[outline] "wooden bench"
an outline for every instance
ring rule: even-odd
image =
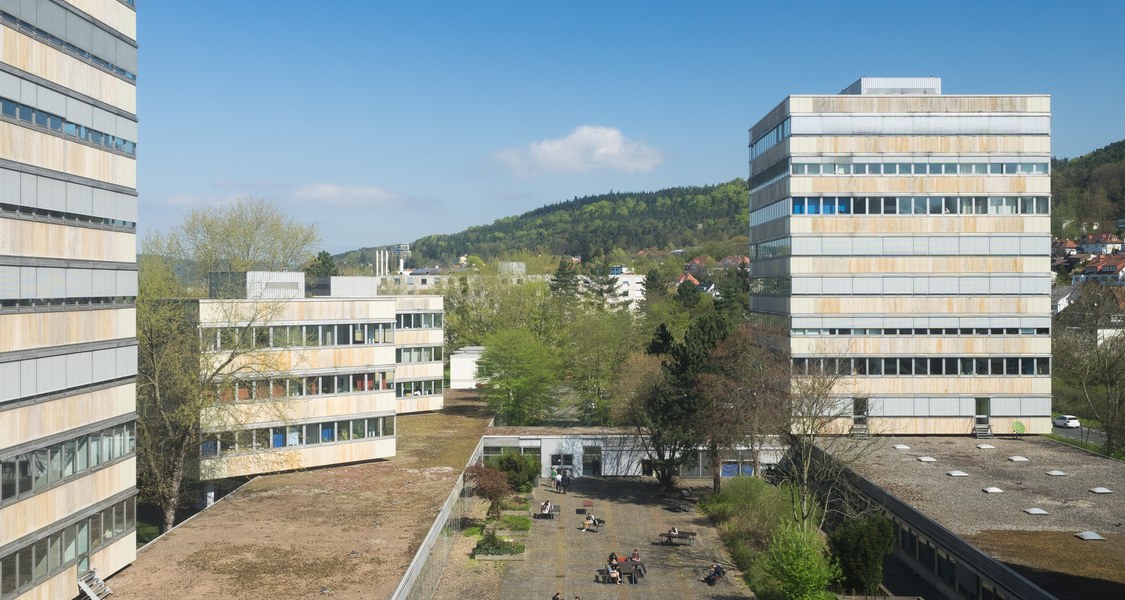
[[[666,544],[675,545],[674,540],[680,540],[678,539],[688,540],[689,545],[694,545],[697,536],[697,532],[681,531],[674,533],[666,532],[659,534],[661,545]]]
[[[537,510],[533,514],[533,519],[549,519],[554,520],[556,516],[561,515],[561,510],[558,504],[553,504],[551,508],[549,513],[543,513]]]
[[[599,532],[604,525],[604,520],[600,519],[596,519],[591,525],[587,525],[584,519],[581,524],[584,529]]]

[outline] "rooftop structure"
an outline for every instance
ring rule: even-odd
[[[852,468],[890,497],[875,496],[895,521],[899,533],[895,553],[952,598],[961,587],[982,598],[1107,598],[1125,596],[1125,574],[1105,566],[1119,562],[1125,551],[1120,494],[1125,492],[1125,464],[1050,440],[1032,437],[981,441],[966,437],[914,437],[899,437],[877,446]],[[1076,534],[1091,529],[1107,539],[1097,545],[1077,538]],[[1015,587],[1017,573],[1048,595],[1035,596],[1032,589]],[[1005,574],[1000,565],[987,566],[993,556],[1016,572]],[[1105,487],[1114,493],[1099,494],[1090,490]],[[922,518],[912,515],[901,504],[919,512]],[[998,488],[1001,492],[985,493],[985,488]],[[969,543],[958,543],[952,538],[961,538]],[[974,554],[968,544],[980,549]],[[919,460],[931,456],[932,463]]]

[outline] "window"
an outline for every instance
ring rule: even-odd
[[[572,466],[574,463],[572,454],[552,454],[550,458],[552,466]]]

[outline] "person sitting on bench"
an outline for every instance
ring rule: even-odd
[[[541,504],[541,513],[539,514],[550,517],[549,516],[551,512],[551,504],[549,500],[548,500]]]
[[[582,527],[582,531],[586,531],[590,528],[595,526],[596,522],[592,514],[587,514],[584,519]]]
[[[613,583],[620,584],[621,582],[621,574],[617,567],[611,564],[607,564],[606,571],[608,581]]]

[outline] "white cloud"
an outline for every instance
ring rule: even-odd
[[[629,172],[649,172],[663,161],[663,157],[658,150],[639,142],[627,139],[620,130],[610,127],[582,125],[563,138],[550,139],[531,143],[525,148],[512,148],[498,151],[496,158],[511,168],[517,175],[528,176],[551,172],[583,172],[602,169]]]
[[[315,201],[339,206],[350,205],[395,206],[400,204],[404,198],[396,194],[376,187],[364,186],[349,187],[326,183],[315,183],[298,188],[294,191],[293,196],[298,199]]]

